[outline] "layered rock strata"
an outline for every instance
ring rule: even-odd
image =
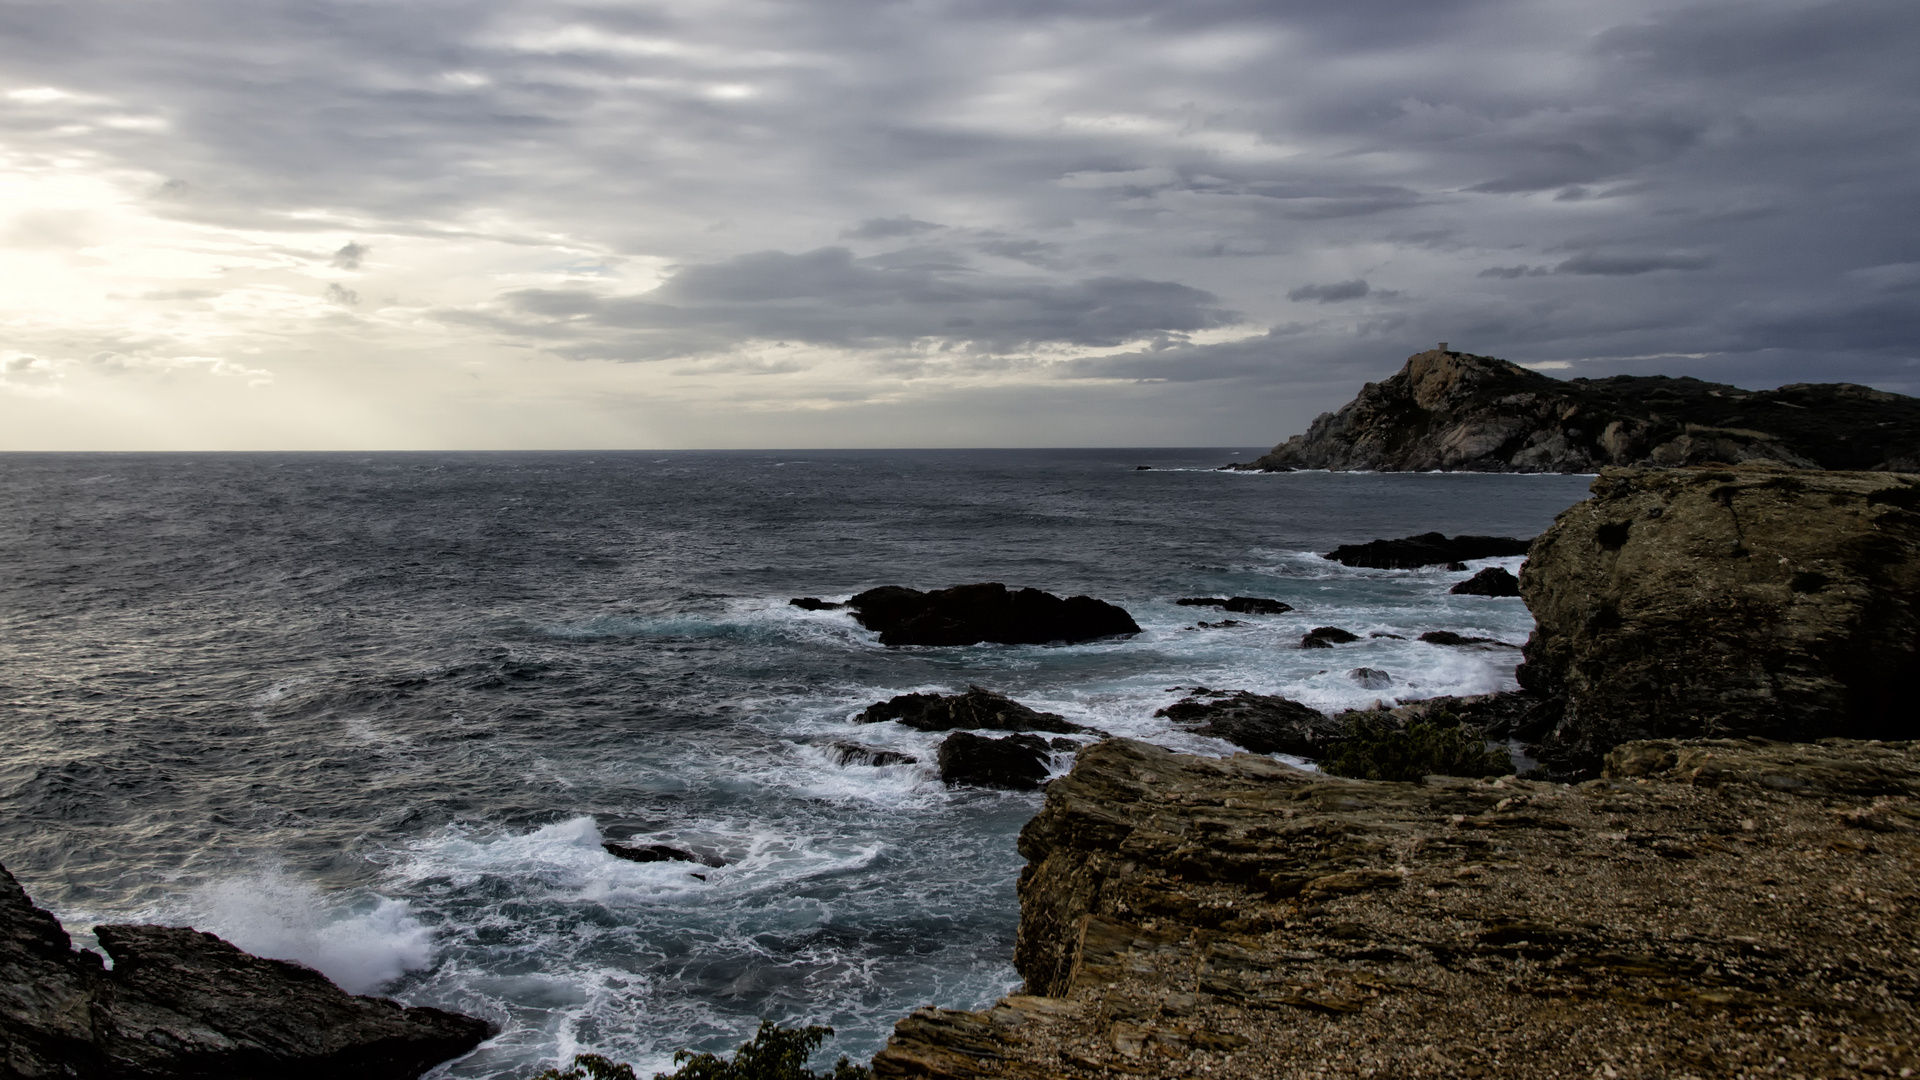
[[[1852,384],[1799,384],[1758,392],[1693,379],[1646,375],[1560,381],[1493,357],[1448,350],[1444,346],[1410,356],[1402,370],[1380,383],[1367,383],[1353,401],[1254,461],[1230,468],[1267,470],[1310,469],[1403,471],[1592,472],[1609,465],[1677,465],[1764,460],[1806,468],[1920,471],[1920,400]]]
[[[1899,739],[1920,738],[1920,699],[1913,686],[1920,655],[1920,477],[1881,473],[1814,472],[1749,465],[1735,468],[1606,470],[1592,486],[1594,497],[1567,510],[1534,544],[1519,584],[1537,621],[1518,678],[1529,690],[1564,702],[1564,714],[1540,755],[1576,768],[1591,767],[1613,745],[1638,738],[1743,735],[1799,740],[1835,736]]]
[[[33,905],[15,879],[0,867],[0,1077],[159,1080],[220,1077],[235,1080],[318,1080],[346,1075],[365,1080],[410,1080],[441,1061],[466,1053],[494,1032],[486,1021],[432,1008],[406,1008],[386,999],[350,996],[317,972],[300,965],[253,956],[210,934],[183,928],[143,925],[105,925],[94,928],[100,944],[115,964],[107,971],[96,953],[74,951],[67,934],[49,913]]]
[[[1605,778],[1571,786],[1506,779],[1377,783],[1337,780],[1246,754],[1226,761],[1183,756],[1124,739],[1083,751],[1072,773],[1049,786],[1044,809],[1023,832],[1022,919],[1015,961],[1026,988],[982,1013],[925,1007],[902,1021],[872,1067],[887,1077],[1552,1077],[1895,1076],[1920,1068],[1920,922],[1912,868],[1920,854],[1920,746],[1870,743],[1642,742],[1616,749]]]

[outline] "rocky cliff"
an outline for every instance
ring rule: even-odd
[[[486,1021],[430,1008],[406,1008],[385,999],[349,996],[317,972],[299,965],[252,956],[214,936],[189,929],[144,925],[99,926],[94,932],[115,965],[108,971],[96,953],[76,951],[54,916],[34,905],[11,875],[0,867],[0,1077],[9,1080],[120,1078],[127,1080],[316,1080],[348,1076],[361,1080],[411,1080],[439,1062],[470,1051],[494,1031]]]
[[[1791,740],[1837,737],[1920,739],[1920,699],[1913,684],[1920,667],[1920,477],[1884,473],[1818,472],[1751,465],[1732,468],[1606,470],[1592,486],[1594,497],[1565,511],[1533,545],[1519,587],[1537,622],[1518,676],[1528,690],[1565,702],[1563,717],[1539,754],[1574,767],[1592,767],[1613,744],[1639,738],[1749,735]]]
[[[1503,779],[1389,783],[1337,780],[1246,754],[1229,760],[1191,758],[1123,739],[1085,750],[1023,833],[1022,919],[1016,961],[1026,988],[981,1013],[924,1008],[903,1020],[872,1066],[881,1077],[1549,1077],[1900,1076],[1920,1069],[1920,919],[1912,869],[1920,852],[1920,747],[1912,743],[1634,742],[1612,752],[1606,777],[1574,786]]]
[[[1851,384],[1799,384],[1758,392],[1687,378],[1625,376],[1560,381],[1497,358],[1441,349],[1414,354],[1400,371],[1381,383],[1367,383],[1353,401],[1254,461],[1232,468],[1260,470],[1314,469],[1399,471],[1594,472],[1603,466],[1674,465],[1762,460],[1805,468],[1920,471],[1920,400]]]

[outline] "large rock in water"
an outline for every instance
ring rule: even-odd
[[[1309,706],[1284,697],[1240,691],[1229,693],[1202,689],[1154,714],[1191,727],[1192,733],[1220,738],[1258,754],[1282,753],[1309,758],[1319,758],[1331,744],[1345,737],[1342,723]]]
[[[993,739],[958,730],[941,743],[937,759],[941,779],[948,785],[963,785],[1018,790],[1035,790],[1047,779],[1051,747],[1047,742],[1033,735],[1017,734]]]
[[[1920,737],[1920,700],[1914,685],[1920,639],[1920,477],[1874,473],[1827,473],[1749,466],[1666,470],[1607,470],[1592,484],[1593,498],[1564,512],[1536,542],[1521,576],[1522,593],[1537,621],[1518,678],[1529,690],[1565,700],[1565,714],[1540,755],[1575,767],[1592,766],[1614,744],[1640,738],[1752,735],[1795,741],[1833,736],[1896,739]]]
[[[1082,733],[1092,730],[1066,720],[1061,715],[1038,711],[997,693],[971,685],[965,693],[956,695],[909,693],[870,706],[855,717],[857,722],[872,723],[896,720],[908,727],[928,733],[960,729],[1015,731],[1044,731],[1062,734]]]
[[[67,934],[49,913],[33,905],[15,879],[0,867],[0,1076],[162,1080],[325,1080],[348,1075],[360,1080],[409,1080],[442,1061],[469,1051],[494,1032],[486,1021],[432,1008],[406,1008],[386,999],[350,996],[318,973],[301,965],[253,956],[214,936],[189,929],[144,925],[106,925],[94,930],[115,966],[105,971],[97,955],[73,950]]]
[[[1268,470],[1309,469],[1398,471],[1593,472],[1607,465],[1684,465],[1715,461],[1765,460],[1809,468],[1920,471],[1920,400],[1852,384],[1799,384],[1759,392],[1687,378],[1644,376],[1558,380],[1492,357],[1442,349],[1414,354],[1399,372],[1380,383],[1367,383],[1354,400],[1253,462],[1231,468]]]
[[[1462,535],[1449,538],[1438,531],[1404,538],[1376,540],[1360,544],[1340,545],[1322,557],[1353,567],[1384,569],[1410,569],[1433,565],[1451,564],[1476,559],[1522,555],[1528,551],[1531,541],[1517,538],[1473,535]]]
[[[1123,608],[1086,596],[1062,598],[1033,588],[1010,591],[1002,583],[990,582],[925,592],[898,586],[884,586],[855,595],[847,603],[862,627],[879,632],[882,645],[960,646],[979,643],[1024,644],[1073,643],[1104,637],[1140,633],[1140,628]]]
[[[1021,834],[1020,923],[1014,959],[1025,989],[979,1012],[925,1007],[902,1019],[872,1065],[876,1076],[995,1080],[1065,1077],[1466,1078],[1895,1077],[1920,1068],[1920,921],[1913,918],[1913,868],[1920,852],[1920,744],[1766,744],[1744,740],[1628,744],[1609,760],[1609,777],[1574,786],[1506,778],[1432,779],[1423,784],[1341,780],[1247,754],[1226,760],[1179,755],[1126,739],[1084,750]]]

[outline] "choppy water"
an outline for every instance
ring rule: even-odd
[[[1412,635],[1440,628],[1521,642],[1532,624],[1520,601],[1448,596],[1460,573],[1349,570],[1313,555],[1335,544],[1430,530],[1531,536],[1584,494],[1586,478],[1558,476],[1226,474],[1208,468],[1252,451],[1224,450],[318,455],[0,455],[0,860],[73,928],[131,919],[193,923],[261,953],[309,962],[351,989],[487,1015],[503,1036],[440,1075],[511,1078],[584,1048],[660,1069],[679,1048],[730,1049],[762,1018],[835,1025],[832,1053],[871,1054],[899,1015],[923,1003],[975,1008],[1014,986],[1016,832],[1039,805],[1038,795],[943,789],[926,766],[840,767],[821,746],[846,737],[930,757],[939,736],[848,722],[850,713],[893,693],[981,684],[1084,723],[1191,751],[1229,752],[1150,717],[1181,685],[1279,692],[1331,709],[1381,697],[1345,677],[1352,667],[1386,668],[1403,697],[1509,688],[1516,653],[1374,638],[1329,652],[1294,647],[1313,625]],[[1081,646],[883,649],[844,614],[787,607],[795,594],[837,598],[886,582],[930,588],[983,580],[1093,595],[1128,607],[1145,633]],[[1175,596],[1235,593],[1279,597],[1299,611],[1222,630],[1185,629],[1221,613],[1174,606]],[[599,844],[632,836],[724,857],[724,868],[620,862]]]

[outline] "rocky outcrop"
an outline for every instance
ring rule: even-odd
[[[314,1080],[343,1076],[379,1080],[417,1077],[438,1062],[468,1052],[494,1032],[486,1021],[430,1008],[405,1008],[387,999],[349,996],[318,973],[301,965],[253,956],[212,935],[188,929],[145,925],[102,925],[94,933],[115,964],[107,971],[96,954],[74,951],[66,933],[49,913],[34,906],[12,876],[0,867],[0,1077],[23,1078]]]
[[[1506,537],[1463,535],[1449,538],[1437,531],[1410,537],[1339,546],[1322,557],[1350,566],[1381,569],[1410,569],[1433,565],[1446,565],[1463,569],[1465,560],[1525,555],[1531,540]]]
[[[1920,931],[1911,868],[1920,856],[1920,748],[1910,743],[1774,744],[1743,740],[1639,742],[1615,750],[1607,777],[1573,786],[1504,778],[1396,783],[1337,780],[1246,754],[1226,761],[1183,756],[1124,739],[1086,749],[1022,834],[1021,919],[1015,959],[1025,990],[977,1013],[927,1007],[902,1020],[872,1066],[879,1077],[1010,1078],[1181,1076],[1542,1078],[1607,1076],[1628,1080],[1721,1076],[1896,1076],[1920,1068]]]
[[[1458,583],[1449,589],[1449,593],[1457,595],[1471,595],[1491,597],[1517,597],[1521,596],[1517,577],[1501,567],[1486,567],[1467,580]]]
[[[927,732],[938,732],[962,729],[1022,732],[1041,731],[1063,734],[1085,733],[1094,730],[1068,721],[1058,714],[1038,711],[997,693],[972,685],[965,693],[954,695],[908,693],[870,706],[854,718],[859,723],[897,721],[908,727]]]
[[[1176,600],[1177,605],[1188,606],[1216,607],[1231,613],[1269,615],[1267,614],[1282,614],[1294,610],[1292,606],[1272,598],[1240,596],[1227,597],[1189,597]]]
[[[828,748],[837,764],[851,766],[881,767],[906,764],[916,764],[918,759],[906,753],[844,741],[834,741]]]
[[[606,852],[622,860],[640,863],[671,861],[693,862],[712,867],[718,867],[726,865],[724,860],[712,855],[702,855],[666,844],[636,844],[608,840],[601,845]]]
[[[1185,726],[1193,733],[1222,739],[1255,753],[1280,753],[1316,759],[1333,743],[1344,737],[1343,725],[1308,705],[1282,697],[1241,691],[1230,692],[1196,688],[1186,697],[1153,713]]]
[[[1324,626],[1314,628],[1301,637],[1300,647],[1304,649],[1314,649],[1331,648],[1338,644],[1345,644],[1359,640],[1358,635],[1339,627]]]
[[[1312,469],[1397,471],[1594,472],[1605,466],[1648,465],[1670,466],[1760,460],[1800,467],[1848,470],[1920,470],[1920,400],[1852,384],[1799,384],[1758,392],[1687,378],[1644,376],[1557,380],[1497,358],[1448,350],[1444,346],[1409,357],[1402,370],[1380,383],[1367,383],[1353,401],[1254,461],[1229,468],[1265,470]]]
[[[885,586],[859,593],[845,603],[862,627],[878,632],[883,645],[961,646],[987,642],[1006,644],[1076,643],[1099,638],[1140,633],[1140,628],[1123,608],[1086,596],[1059,597],[1033,588],[1010,591],[1003,584],[990,582],[925,592],[899,586]]]
[[[994,739],[959,730],[945,739],[939,748],[937,761],[940,777],[948,786],[971,786],[1018,790],[1035,790],[1044,783],[1049,773],[1050,744],[1034,735],[1017,734]]]
[[[1832,736],[1891,739],[1920,738],[1920,701],[1912,684],[1920,648],[1920,476],[1747,467],[1605,471],[1592,486],[1594,497],[1564,512],[1536,542],[1521,576],[1522,593],[1537,621],[1518,678],[1530,691],[1565,701],[1564,716],[1538,755],[1574,767],[1592,767],[1612,745],[1639,738],[1750,735],[1797,741]]]

